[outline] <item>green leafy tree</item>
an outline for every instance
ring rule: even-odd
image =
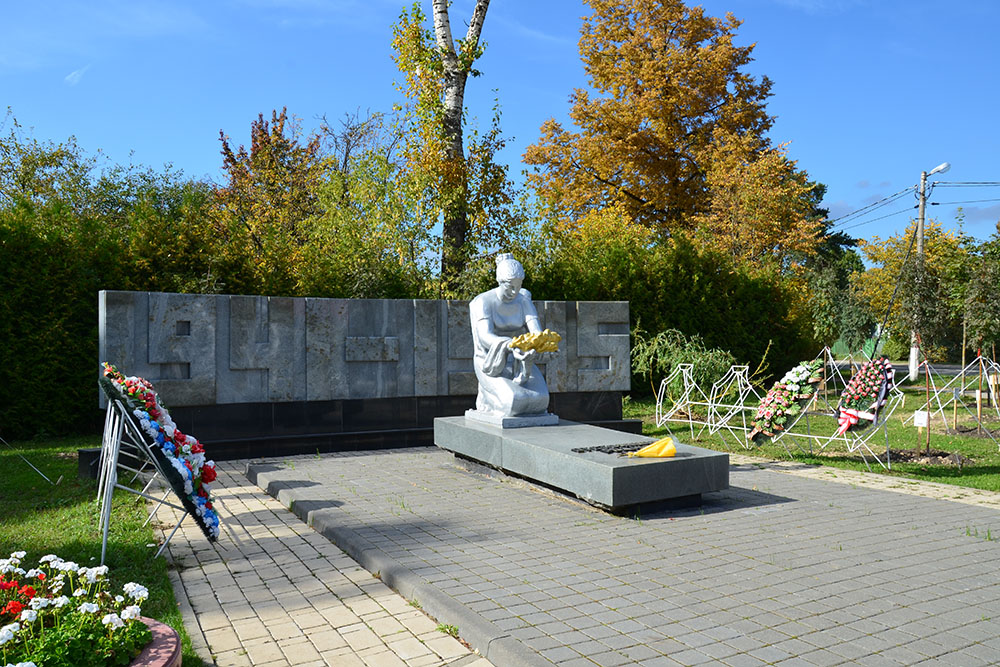
[[[912,221],[905,231],[884,240],[877,236],[865,241],[859,241],[860,248],[872,266],[866,271],[852,275],[852,284],[876,321],[881,322],[888,311],[887,330],[884,334],[898,340],[909,340],[910,326],[916,309],[920,309],[916,283],[912,288],[905,287],[905,280],[901,282],[904,260],[909,252],[911,259],[916,255],[910,249],[916,222]],[[968,252],[958,235],[942,229],[940,222],[932,219],[925,224],[924,250],[924,275],[919,284],[919,290],[930,293],[938,310],[950,311],[947,302],[943,300],[948,285],[941,285],[942,277],[947,275],[947,266]],[[901,290],[890,312],[889,306],[898,283]],[[901,304],[904,299],[910,303],[909,317],[905,316]],[[953,327],[945,340],[952,342],[958,338]],[[924,350],[933,356],[941,354],[932,350]],[[909,296],[902,296],[906,289]],[[911,272],[920,270],[912,267]]]
[[[10,129],[0,141],[0,206],[7,208],[19,204],[37,207],[56,204],[79,214],[91,208],[93,203],[91,195],[92,174],[98,163],[97,156],[85,156],[72,135],[63,143],[41,142],[27,134],[8,107],[4,122],[0,124],[0,129],[6,127]],[[62,219],[57,217],[48,221],[54,223]]]
[[[100,166],[102,161],[83,152],[73,139],[61,143],[41,142],[27,135],[10,115],[11,132],[0,138],[0,294],[0,406],[0,432],[7,438],[96,431],[100,417],[94,407],[98,333],[98,291],[103,290],[195,291],[207,283],[211,242],[206,223],[212,194],[208,185],[185,180],[181,174],[168,169],[160,172],[133,166]],[[59,410],[52,410],[54,394],[59,396]]]
[[[673,328],[688,336],[700,335],[706,347],[727,350],[741,362],[759,364],[770,345],[769,363],[778,368],[790,367],[796,361],[812,354],[808,322],[796,309],[797,295],[779,273],[743,268],[716,251],[701,247],[680,234],[667,242],[654,243],[655,232],[632,220],[623,206],[592,212],[575,224],[558,219],[548,220],[527,254],[525,285],[537,299],[628,300],[633,324],[654,336]],[[639,378],[633,385],[637,390],[644,384]]]
[[[308,221],[308,243],[303,250],[303,260],[298,272],[297,292],[311,296],[357,298],[410,298],[424,295],[430,275],[427,257],[432,245],[427,222],[416,215],[407,196],[406,177],[383,149],[374,147],[358,152],[342,165],[346,168],[332,172],[318,192],[318,202],[323,212]]]
[[[499,127],[499,105],[495,107],[490,128],[483,133],[474,132],[466,139],[464,93],[468,77],[480,75],[473,65],[483,52],[480,36],[489,0],[476,0],[465,39],[453,39],[447,0],[433,0],[433,32],[426,27],[427,20],[418,2],[403,12],[394,28],[395,61],[405,80],[397,85],[406,100],[401,117],[401,153],[412,189],[413,203],[420,215],[442,223],[441,268],[443,295],[454,294],[456,282],[476,248],[495,246],[505,242],[517,195],[507,176],[507,167],[496,163],[495,156],[506,144]]]
[[[1000,223],[998,223],[997,232],[992,238],[978,247],[971,265],[971,278],[968,285],[965,302],[970,342],[976,347],[996,358],[995,348],[1000,339],[1000,271]]]
[[[950,312],[947,306],[945,290],[937,268],[929,265],[922,256],[913,255],[903,267],[899,281],[899,306],[901,322],[905,328],[916,333],[926,356],[930,357],[930,350],[948,335],[951,321]]]

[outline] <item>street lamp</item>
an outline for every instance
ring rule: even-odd
[[[927,177],[935,174],[947,172],[951,166],[949,162],[944,162],[933,169],[929,172],[925,171],[921,172],[920,184],[918,194],[918,213],[916,235],[916,249],[918,261],[922,261],[924,254],[924,227],[926,200],[926,189]],[[917,345],[916,332],[911,332],[911,346],[909,360],[909,378],[910,382],[916,381],[918,373],[918,361],[919,351]]]

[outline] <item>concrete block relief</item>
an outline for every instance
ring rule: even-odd
[[[101,360],[111,361],[126,373],[144,376],[154,383],[168,406],[423,396],[474,395],[476,390],[467,302],[422,300],[359,300],[101,291],[99,296]],[[560,355],[543,369],[551,392],[592,391],[624,391],[629,389],[629,314],[627,302],[545,302],[535,302],[543,325],[564,334]]]

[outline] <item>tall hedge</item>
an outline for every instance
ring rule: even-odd
[[[113,254],[94,225],[83,223],[75,236],[53,231],[47,234],[38,234],[35,213],[46,217],[64,216],[66,211],[54,210],[36,212],[26,205],[0,213],[0,347],[2,354],[0,365],[0,431],[6,439],[94,431],[100,426],[95,388],[98,335],[96,292],[108,281],[115,282],[120,268],[112,258]]]
[[[707,347],[729,350],[739,362],[757,366],[766,354],[768,373],[777,375],[815,353],[810,323],[798,314],[792,289],[780,275],[755,267],[736,266],[723,255],[697,246],[682,236],[655,243],[641,230],[619,221],[591,221],[590,228],[550,233],[546,241],[527,252],[535,252],[528,259],[526,286],[536,299],[599,300],[628,300],[633,324],[652,334],[674,328],[689,336],[699,334]]]

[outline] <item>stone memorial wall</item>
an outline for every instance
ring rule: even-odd
[[[468,302],[436,300],[365,300],[102,291],[99,295],[100,360],[113,363],[125,373],[150,379],[182,429],[186,425],[202,439],[239,457],[281,441],[283,447],[306,451],[360,447],[429,444],[433,417],[460,414],[473,405],[476,392]],[[629,303],[538,301],[536,305],[543,326],[563,334],[559,357],[543,369],[552,396],[551,410],[564,418],[593,422],[621,422],[620,393],[629,389]]]

